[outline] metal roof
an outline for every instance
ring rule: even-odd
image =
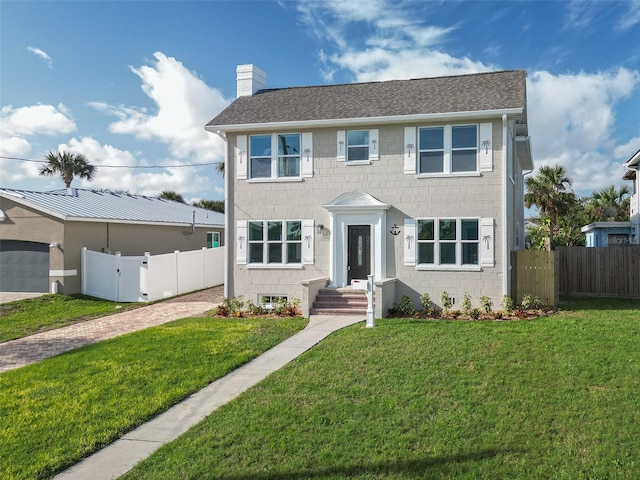
[[[182,203],[156,197],[114,192],[106,190],[71,188],[44,192],[9,189],[0,189],[0,197],[5,198],[65,220],[78,221],[111,222],[122,223],[191,225],[193,221],[193,212],[195,212],[195,226],[224,227],[224,214]]]
[[[324,120],[369,119],[417,115],[440,114],[456,112],[482,112],[521,109],[521,122],[526,124],[526,72],[522,70],[511,70],[467,75],[377,82],[258,90],[255,94],[238,98],[229,106],[207,124],[206,129],[213,131],[218,126],[220,130],[237,125],[252,125],[285,122],[306,122]]]

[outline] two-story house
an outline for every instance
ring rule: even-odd
[[[510,251],[524,248],[523,172],[533,170],[527,123],[525,71],[506,71],[445,77],[335,85],[266,89],[266,74],[253,65],[242,65],[237,68],[238,98],[204,127],[222,137],[227,143],[225,163],[228,251],[225,288],[227,297],[240,296],[258,303],[280,297],[301,298],[303,313],[308,314],[319,288],[359,288],[370,273],[374,277],[377,317],[384,316],[389,306],[406,293],[417,303],[420,294],[428,293],[436,304],[445,290],[459,307],[466,291],[476,306],[480,296],[489,296],[498,306],[504,294],[510,294]]]
[[[630,200],[630,226],[631,224],[629,243],[637,245],[640,243],[640,176],[638,172],[640,168],[640,149],[624,164],[625,168],[625,172],[623,176],[623,179],[632,181],[633,185],[632,190],[632,196]]]

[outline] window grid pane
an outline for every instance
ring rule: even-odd
[[[444,127],[427,127],[419,129],[419,157],[418,173],[444,173]]]
[[[250,178],[266,178],[271,177],[271,135],[256,135],[254,136],[250,136]]]
[[[369,130],[359,130],[355,131],[347,131],[347,161],[363,161],[369,159]]]
[[[452,126],[452,144],[451,167],[451,172],[468,172],[477,170],[477,125],[467,125],[463,126]]]

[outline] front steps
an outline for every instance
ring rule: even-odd
[[[367,298],[366,291],[362,290],[356,290],[349,288],[342,288],[338,289],[332,288],[321,288],[310,311],[310,315],[345,315],[366,314],[367,304]]]

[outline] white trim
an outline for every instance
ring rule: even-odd
[[[445,178],[466,177],[479,177],[483,175],[479,172],[456,172],[454,173],[429,173],[417,174],[414,178]]]
[[[419,264],[415,267],[417,271],[469,271],[478,272],[482,271],[482,266],[478,265],[437,265]]]
[[[255,132],[267,129],[286,129],[297,128],[304,129],[326,127],[332,126],[336,127],[385,125],[403,123],[414,123],[427,122],[440,119],[449,121],[460,120],[498,118],[504,115],[522,115],[523,107],[478,111],[469,111],[405,115],[348,118],[344,119],[325,119],[317,120],[238,124],[226,125],[207,125],[204,129],[210,132],[237,132],[242,131]]]
[[[50,270],[49,272],[49,276],[52,277],[66,277],[75,276],[78,274],[77,269],[73,269],[71,270]]]
[[[259,270],[267,270],[271,269],[276,270],[300,270],[304,268],[302,264],[278,264],[276,263],[266,264],[248,263],[246,266],[247,269],[252,270],[252,269]]]
[[[234,154],[236,169],[236,179],[248,179],[248,165],[249,161],[248,140],[247,135],[238,135],[236,138],[236,145],[234,148]]]
[[[272,183],[295,182],[302,182],[305,180],[301,177],[279,177],[275,178],[271,177],[263,177],[261,178],[248,179],[246,183]]]
[[[501,224],[502,228],[502,265],[503,263],[502,273],[503,295],[510,295],[510,260],[508,252],[508,233],[507,229],[508,207],[508,200],[507,196],[508,192],[507,177],[507,138],[508,130],[507,115],[503,113],[502,120],[502,168],[503,196],[502,201],[503,205],[502,212],[502,220]],[[494,248],[495,250],[495,241]]]

